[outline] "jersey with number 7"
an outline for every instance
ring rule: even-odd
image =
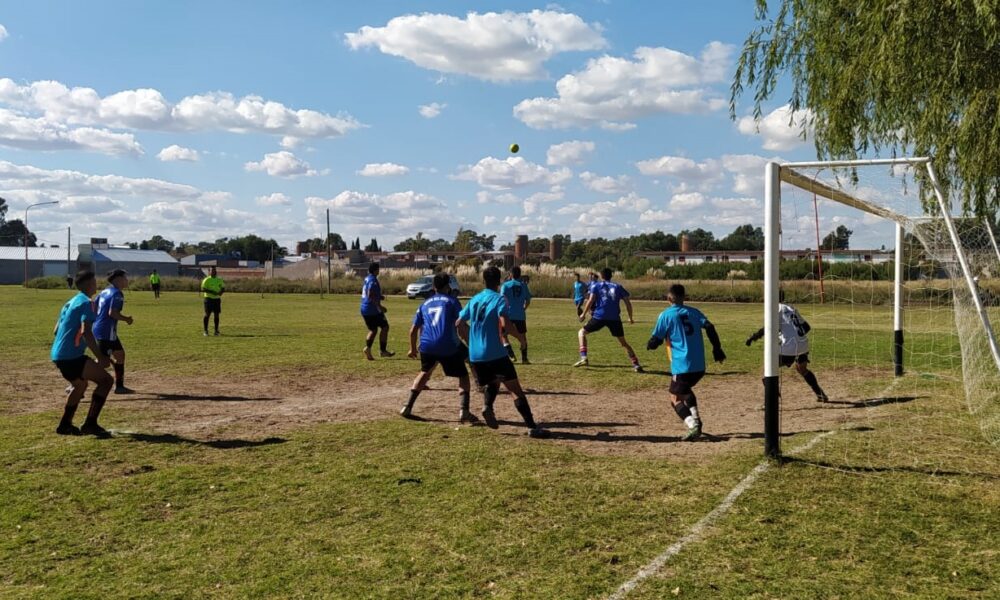
[[[675,375],[680,374],[705,371],[705,351],[702,330],[712,324],[698,309],[684,305],[667,307],[659,316],[651,336],[668,341],[671,359],[671,373]]]
[[[451,356],[458,350],[460,343],[456,328],[456,323],[461,309],[457,300],[450,295],[436,294],[426,300],[417,310],[413,320],[413,325],[421,328],[419,349],[421,353],[444,357]]]

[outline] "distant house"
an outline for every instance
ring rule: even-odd
[[[80,268],[88,268],[92,270],[99,276],[116,269],[122,269],[126,271],[133,277],[144,277],[149,275],[153,270],[157,270],[159,274],[167,276],[176,276],[179,272],[179,262],[166,252],[158,250],[142,250],[126,248],[116,248],[98,244],[80,244],[78,262]]]
[[[67,272],[74,273],[77,269],[76,265],[79,253],[77,249],[70,249],[68,253],[66,248],[50,248],[28,247],[28,279],[45,276],[56,276],[65,277]],[[21,246],[0,246],[0,284],[23,284],[25,273],[25,248]]]
[[[668,266],[687,265],[694,265],[717,262],[726,263],[751,263],[763,259],[764,251],[698,251],[675,251],[637,252],[636,256],[647,258],[661,258]],[[894,250],[836,250],[822,252],[823,262],[839,263],[858,262],[876,264],[891,262],[894,258]],[[780,254],[782,260],[816,260],[816,251],[809,249],[803,250],[783,250]]]

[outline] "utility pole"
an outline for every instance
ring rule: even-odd
[[[71,265],[71,227],[67,227],[67,276],[69,277],[73,276],[73,271]]]
[[[330,211],[328,207],[326,211],[327,231],[327,294],[330,294],[332,289],[331,279],[332,269],[332,243],[330,227]]]
[[[28,276],[29,255],[28,246],[29,237],[28,222],[28,210],[31,208],[44,205],[58,204],[60,201],[48,201],[29,205],[25,208],[24,227],[24,239],[23,241],[25,250],[24,267],[24,287],[27,288]]]

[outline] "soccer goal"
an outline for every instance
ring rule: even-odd
[[[778,294],[784,293],[814,327],[809,336],[817,376],[840,386],[831,397],[851,397],[844,407],[865,407],[888,401],[886,391],[904,379],[933,387],[935,381],[950,378],[955,389],[960,380],[966,406],[991,444],[1000,444],[1000,352],[993,327],[1000,315],[1000,251],[990,219],[960,217],[952,206],[952,196],[941,185],[930,158],[766,163],[764,177],[765,210],[764,301],[764,387],[765,453],[775,458],[781,454],[783,388],[792,384],[793,370],[786,370],[783,383]]]

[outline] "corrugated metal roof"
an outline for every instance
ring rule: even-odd
[[[122,249],[94,249],[94,261],[105,261],[119,263],[160,263],[177,265],[178,261],[164,251],[154,250]]]
[[[65,261],[67,257],[67,250],[64,248],[50,248],[28,247],[28,257],[29,261],[39,261],[52,262]],[[23,262],[25,257],[24,247],[18,246],[0,246],[0,260],[18,260]],[[77,248],[70,248],[70,260],[77,261],[79,252]]]

